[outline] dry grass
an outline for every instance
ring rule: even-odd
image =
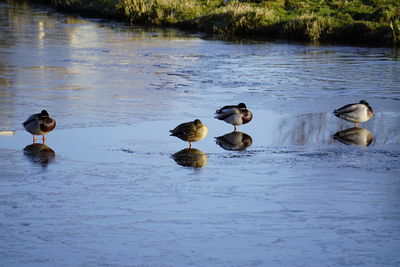
[[[220,0],[87,0],[39,0],[63,8],[87,11],[104,16],[108,14],[121,15],[133,24],[166,25],[224,35],[228,37],[241,36],[246,36],[266,38],[280,38],[310,42],[334,42],[391,46],[400,46],[400,1],[396,0],[261,0],[232,0],[228,2]]]

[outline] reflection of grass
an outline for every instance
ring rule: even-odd
[[[51,4],[61,9],[65,10],[93,16],[97,16],[109,18],[124,18],[125,16],[120,0],[40,0],[36,2],[42,2],[46,3]]]
[[[140,23],[156,25],[169,25],[208,32],[222,34],[229,37],[244,36],[278,38],[303,41],[316,42],[338,41],[336,42],[381,45],[400,45],[400,2],[396,0],[251,0],[232,1],[216,0],[96,0],[42,0],[55,5],[93,13],[105,16],[123,16],[132,23]]]

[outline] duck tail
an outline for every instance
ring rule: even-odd
[[[340,116],[340,112],[338,110],[334,110],[333,113],[336,117],[339,117]]]

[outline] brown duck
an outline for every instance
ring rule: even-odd
[[[171,130],[170,129],[171,135],[171,136],[175,136],[181,139],[182,140],[189,142],[189,148],[191,148],[191,142],[195,142],[201,140],[207,136],[208,132],[208,128],[198,119],[197,119],[192,122],[188,122],[178,125],[175,129]]]

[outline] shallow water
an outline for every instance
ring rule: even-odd
[[[400,104],[400,55],[394,49],[336,46],[315,46],[278,42],[226,42],[174,30],[131,28],[119,23],[70,17],[42,7],[0,2],[0,239],[0,265],[5,266],[111,266],[345,266],[400,266],[400,228]],[[48,135],[45,145],[32,145],[32,138],[20,125],[30,115],[46,108],[57,121],[57,128]],[[332,109],[367,98],[376,115],[357,130],[352,125],[333,116]],[[253,120],[232,133],[233,127],[213,118],[214,111],[222,105],[245,102],[254,115]],[[187,149],[188,144],[170,135],[168,131],[181,123],[200,118],[209,128],[208,136]]]

